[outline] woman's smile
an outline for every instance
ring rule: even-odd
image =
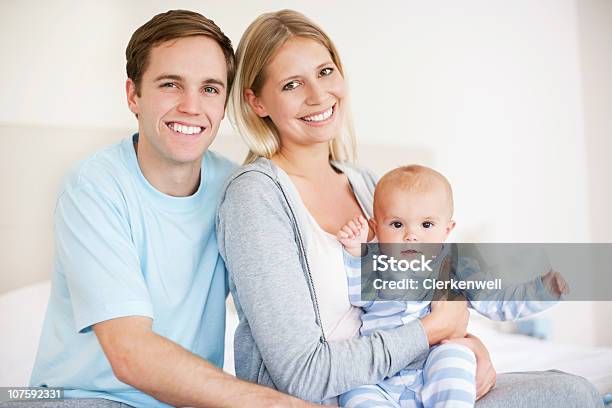
[[[303,117],[299,118],[300,120],[309,126],[313,126],[318,127],[327,125],[335,119],[336,103],[334,105],[325,110],[313,113]]]

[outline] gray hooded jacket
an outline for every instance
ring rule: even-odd
[[[235,334],[235,368],[237,376],[243,379],[272,387],[309,401],[321,401],[365,384],[375,384],[405,367],[418,364],[428,353],[428,341],[421,324],[417,321],[396,329],[377,333],[369,337],[362,337],[341,341],[327,341],[320,319],[316,291],[313,285],[307,252],[304,225],[306,215],[301,205],[296,205],[301,199],[293,186],[284,184],[279,180],[277,167],[269,160],[261,158],[253,163],[240,168],[230,177],[220,203],[217,220],[217,235],[220,251],[230,274],[230,286],[239,318],[239,325]],[[335,167],[345,173],[359,202],[370,218],[376,177],[371,173],[343,163],[333,163]],[[348,296],[347,293],[338,292],[338,296]]]

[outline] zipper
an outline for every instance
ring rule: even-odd
[[[289,209],[297,240],[298,245],[305,269],[305,278],[306,278],[314,308],[316,322],[319,326],[321,330],[321,335],[320,342],[325,343],[327,342],[323,327],[319,309],[318,301],[307,256],[302,236],[294,211],[282,186],[279,182],[263,171],[257,170],[248,170],[236,175],[235,179],[249,172],[258,172],[269,178],[276,186],[280,191]]]

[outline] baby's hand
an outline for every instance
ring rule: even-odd
[[[549,272],[542,276],[542,281],[544,285],[550,293],[559,298],[562,294],[569,294],[569,286],[563,277],[560,273],[551,269]]]
[[[355,217],[351,220],[338,232],[336,237],[349,253],[354,256],[361,256],[361,243],[367,243],[369,228],[367,220],[361,215]]]

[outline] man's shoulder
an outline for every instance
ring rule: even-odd
[[[213,169],[216,177],[220,182],[224,182],[239,166],[239,165],[221,154],[212,150],[208,150],[205,155],[204,160],[209,162],[208,166]]]
[[[115,188],[119,184],[121,179],[126,177],[130,172],[128,164],[124,154],[125,143],[130,142],[126,139],[118,142],[101,149],[78,161],[66,174],[61,185],[60,194],[67,190],[85,188],[92,188],[96,190],[105,190],[111,188]]]

